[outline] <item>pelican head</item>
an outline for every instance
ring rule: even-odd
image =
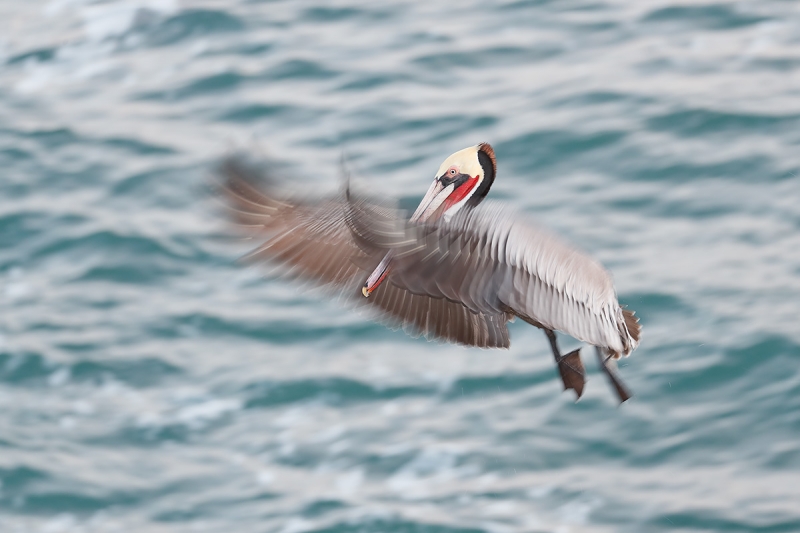
[[[487,143],[481,143],[453,153],[440,166],[429,189],[409,221],[416,223],[423,223],[440,219],[448,220],[465,205],[473,207],[479,204],[487,194],[495,178],[496,172],[496,160],[493,148]],[[392,255],[391,250],[368,278],[362,289],[363,296],[368,297],[383,281],[389,272]]]
[[[496,173],[496,160],[493,148],[487,143],[480,144],[463,149],[450,155],[440,166],[429,189],[411,218],[411,222],[422,222],[433,221],[442,218],[448,220],[465,205],[475,206],[486,196],[494,180]]]

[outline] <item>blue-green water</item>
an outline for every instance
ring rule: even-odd
[[[201,0],[51,0],[0,3],[0,532],[523,532],[800,531],[800,11],[795,1],[706,2],[610,0],[487,2],[276,2]],[[444,156],[481,140],[494,144],[501,166],[492,196],[528,212],[601,259],[614,273],[621,301],[637,311],[644,325],[644,342],[620,370],[637,395],[621,408],[593,364],[585,397],[577,404],[561,389],[544,334],[524,324],[513,324],[511,351],[484,351],[426,342],[379,326],[317,294],[234,262],[248,247],[232,241],[207,188],[213,166],[227,151],[243,149],[279,160],[283,175],[308,190],[335,191],[342,150],[364,183],[410,204],[421,197]]]

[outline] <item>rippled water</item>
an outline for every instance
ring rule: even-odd
[[[263,532],[507,532],[800,531],[800,13],[795,2],[584,1],[452,2],[301,2],[129,0],[28,1],[0,3],[0,530],[9,532],[212,531]],[[283,175],[309,189],[336,190],[338,158],[344,150],[363,182],[410,204],[419,199],[444,156],[482,140],[495,145],[500,172],[492,195],[528,212],[601,259],[614,273],[621,300],[643,317],[644,343],[621,369],[637,396],[620,408],[593,364],[586,396],[578,403],[562,392],[544,335],[525,324],[513,324],[511,351],[484,351],[424,342],[374,324],[315,293],[235,264],[245,247],[231,242],[206,188],[213,165],[229,150],[246,149],[280,161]]]

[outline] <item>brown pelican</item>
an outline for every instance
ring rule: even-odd
[[[230,158],[221,167],[224,179],[221,185],[234,220],[266,241],[245,257],[252,260],[266,260],[287,266],[293,275],[339,290],[354,303],[375,309],[386,322],[430,339],[439,339],[470,346],[508,348],[510,344],[507,322],[517,317],[545,331],[565,388],[574,390],[579,399],[585,385],[585,372],[578,349],[561,356],[554,331],[560,331],[596,347],[600,365],[623,403],[631,395],[616,373],[616,360],[637,348],[641,328],[633,312],[620,307],[610,275],[600,263],[567,244],[518,213],[510,212],[505,205],[483,201],[496,177],[496,156],[490,144],[483,143],[455,152],[443,162],[424,198],[410,218],[381,202],[351,194],[349,183],[343,194],[318,200],[278,197],[271,188],[258,185],[256,172]]]

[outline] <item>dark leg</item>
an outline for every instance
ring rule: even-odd
[[[611,384],[618,396],[620,403],[623,403],[630,398],[632,394],[622,381],[617,372],[616,365],[611,355],[605,356],[599,347],[596,347],[596,351],[599,362],[602,369],[608,377]]]
[[[575,350],[566,355],[562,356],[558,347],[555,333],[552,330],[544,329],[550,343],[557,366],[564,385],[564,390],[571,389],[575,391],[577,398],[581,398],[585,383],[585,370],[580,357],[580,349]]]

